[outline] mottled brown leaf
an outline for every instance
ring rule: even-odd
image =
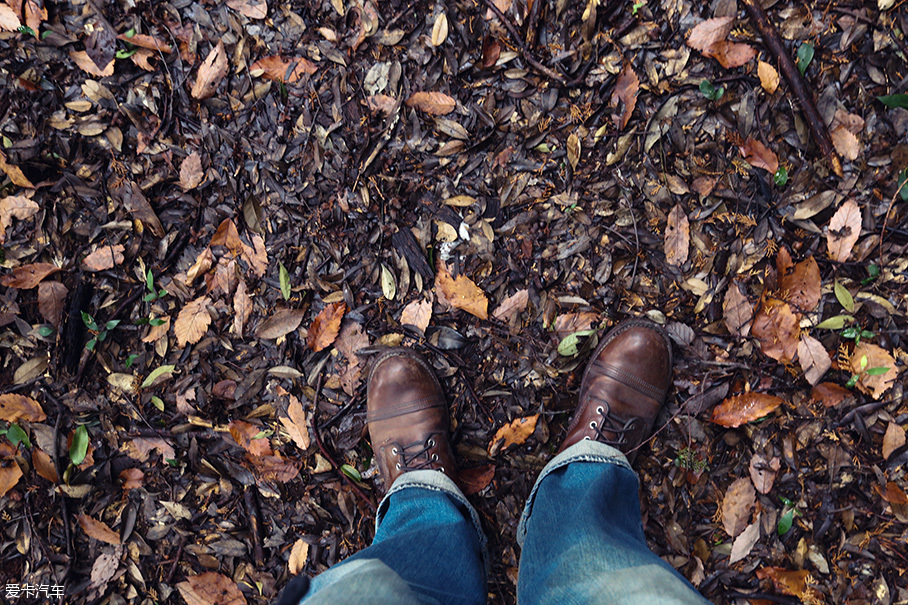
[[[818,264],[812,256],[799,263],[792,265],[788,251],[784,247],[779,250],[777,258],[777,267],[779,275],[779,287],[782,292],[783,298],[789,302],[796,311],[806,313],[814,310],[819,303],[821,296],[821,278]]]
[[[755,571],[758,579],[770,578],[776,589],[784,594],[792,595],[797,597],[806,603],[817,603],[822,601],[818,599],[816,591],[808,586],[808,581],[810,574],[809,570],[788,571],[778,567],[765,567]]]
[[[10,393],[0,395],[0,419],[10,423],[22,420],[30,422],[41,422],[47,418],[39,403],[30,397],[14,393]]]
[[[459,275],[455,280],[443,264],[439,263],[435,281],[436,291],[442,294],[446,302],[454,307],[465,311],[481,319],[488,319],[488,299],[484,293],[474,282],[464,275]]]
[[[713,409],[711,420],[715,423],[727,428],[734,428],[766,416],[778,408],[785,401],[778,397],[763,393],[749,392],[727,398],[720,404]]]
[[[129,468],[120,472],[119,477],[123,481],[122,488],[125,490],[137,489],[142,487],[144,478],[144,473],[139,468]]]
[[[248,294],[247,287],[244,279],[240,279],[236,288],[233,300],[234,317],[233,318],[233,328],[238,337],[242,338],[245,325],[251,315],[254,306],[251,298]]]
[[[304,451],[308,449],[310,445],[310,438],[308,425],[306,415],[301,403],[294,395],[289,395],[290,403],[288,407],[288,415],[284,417],[280,417],[280,421],[289,435],[300,450]]]
[[[458,476],[459,484],[463,486],[465,495],[473,495],[485,489],[491,482],[494,477],[496,468],[493,464],[458,471]]]
[[[266,428],[259,425],[254,425],[248,422],[237,420],[231,422],[228,426],[229,432],[236,442],[248,452],[254,456],[259,456],[274,455],[268,438],[261,435]]]
[[[455,99],[443,93],[437,92],[416,92],[406,101],[406,105],[417,109],[431,115],[445,115],[454,111],[456,104]]]
[[[831,367],[831,360],[826,350],[820,342],[814,338],[807,335],[803,335],[798,345],[798,360],[808,382],[812,385],[816,385],[822,377]]]
[[[59,482],[59,478],[52,458],[49,454],[38,447],[34,447],[32,451],[32,463],[38,475],[55,484]]]
[[[0,199],[0,245],[5,241],[6,234],[6,230],[12,223],[13,218],[22,220],[29,218],[37,213],[39,209],[38,204],[23,196],[9,196]]]
[[[307,337],[307,344],[310,349],[316,352],[321,351],[333,343],[339,333],[341,321],[347,309],[345,302],[339,302],[328,305],[316,316],[308,330]]]
[[[764,298],[762,309],[757,313],[750,333],[760,342],[761,351],[766,355],[783,363],[787,363],[793,361],[796,355],[799,342],[800,332],[798,316],[791,310],[791,306],[786,302],[773,298]]]
[[[0,168],[9,178],[12,183],[17,186],[31,189],[35,187],[31,182],[24,174],[20,168],[14,165],[8,164],[6,156],[1,150],[0,152]]]
[[[611,106],[617,106],[620,100],[623,108],[620,114],[613,115],[613,119],[619,130],[623,130],[626,126],[636,105],[638,91],[640,86],[640,80],[628,61],[619,74],[611,98]]]
[[[852,250],[860,235],[862,226],[862,219],[859,206],[854,201],[849,199],[839,208],[830,220],[826,237],[828,254],[831,259],[840,262],[846,262],[851,255]]]
[[[192,97],[201,100],[203,100],[213,96],[219,84],[227,74],[228,70],[228,62],[224,46],[223,41],[219,40],[216,46],[212,48],[207,57],[200,67],[196,76],[196,79],[191,90]]]
[[[424,332],[429,325],[432,315],[432,305],[429,301],[423,300],[415,300],[406,305],[401,314],[400,321],[401,325],[411,325]]]
[[[268,5],[266,0],[227,0],[227,6],[245,16],[251,19],[265,19],[267,16]]]
[[[200,575],[188,577],[188,581],[181,582],[176,585],[188,605],[246,605],[246,600],[233,580],[216,572],[207,572]]]
[[[739,535],[747,525],[750,518],[750,512],[755,502],[756,494],[754,486],[749,478],[739,478],[730,485],[723,499],[721,510],[723,528],[733,538]]]
[[[122,244],[111,245],[101,245],[82,260],[82,267],[87,271],[94,272],[108,270],[120,264],[124,261],[124,257],[123,252],[126,250]]]
[[[894,422],[889,422],[887,429],[884,435],[882,447],[882,454],[884,459],[888,460],[892,453],[906,444],[906,433],[904,429]]]
[[[703,51],[704,56],[715,58],[724,68],[729,69],[736,68],[744,65],[754,59],[757,53],[755,49],[747,44],[728,41],[720,41],[715,43]]]
[[[114,74],[115,60],[111,59],[107,65],[102,68],[98,67],[95,63],[89,56],[85,50],[79,51],[71,51],[69,55],[79,68],[91,75],[100,78],[112,76]]]
[[[201,158],[198,152],[194,151],[182,160],[180,171],[180,186],[185,192],[195,188],[201,184],[204,179],[204,172],[202,166]]]
[[[515,321],[519,314],[527,309],[529,298],[529,294],[527,289],[521,289],[505,299],[501,303],[492,314],[494,318],[510,324]]]
[[[689,254],[690,236],[689,220],[683,208],[678,204],[673,208],[668,217],[664,238],[664,250],[666,257],[666,261],[670,264],[676,266],[680,266],[686,262]]]
[[[741,153],[746,161],[754,167],[766,170],[771,174],[775,174],[778,170],[779,166],[778,158],[775,153],[758,140],[749,137],[739,148]]]
[[[101,521],[96,520],[83,513],[77,516],[78,523],[86,534],[90,537],[112,545],[118,545],[121,543],[120,536],[108,526]]]
[[[526,440],[535,430],[539,414],[518,418],[500,428],[489,443],[488,450],[490,456],[494,456],[500,451],[512,445],[522,445]]]
[[[688,46],[702,52],[710,47],[717,42],[724,41],[731,32],[735,18],[732,16],[726,16],[706,20],[697,24],[691,31],[687,41]]]
[[[814,386],[811,392],[811,399],[818,402],[822,402],[825,407],[835,407],[846,399],[853,397],[853,392],[837,384],[829,382],[825,382]]]
[[[749,466],[749,471],[751,479],[757,491],[763,494],[768,494],[771,490],[781,465],[781,460],[777,457],[773,457],[770,461],[760,454],[754,454],[751,458]]]
[[[296,330],[299,326],[305,313],[303,310],[285,308],[276,310],[273,315],[259,325],[255,332],[256,337],[264,339],[276,339]]]
[[[299,538],[293,545],[288,562],[288,568],[291,575],[295,575],[304,569],[307,561],[309,549],[309,544],[305,541]]]
[[[856,384],[858,389],[878,400],[888,389],[892,387],[898,375],[894,359],[890,353],[877,345],[862,341],[854,349],[850,358],[851,371],[860,376]],[[866,371],[877,368],[889,368],[885,373],[872,375]]]
[[[726,326],[731,334],[742,337],[746,337],[750,332],[752,323],[754,316],[754,307],[745,294],[741,290],[742,285],[735,279],[729,286],[724,299],[723,304],[724,321]]]
[[[298,82],[306,76],[316,73],[318,69],[316,65],[307,59],[300,57],[295,57],[288,60],[276,55],[263,58],[257,61],[250,66],[250,71],[255,72],[261,69],[263,78],[275,81],[284,82],[292,84]]]

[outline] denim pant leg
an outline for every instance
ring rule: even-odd
[[[417,604],[464,604],[485,603],[487,598],[486,579],[488,566],[485,541],[477,514],[454,482],[441,472],[425,470],[406,473],[398,478],[380,504],[376,518],[376,532],[373,544],[312,579],[307,592],[301,603],[306,605],[325,604],[335,605],[368,603],[402,605]]]
[[[617,603],[628,604],[682,604],[708,602],[676,571],[648,548],[643,532],[638,491],[638,480],[623,454],[615,448],[592,441],[581,441],[555,457],[540,474],[528,500],[518,528],[518,541],[522,546],[518,585],[518,601],[521,605]]]

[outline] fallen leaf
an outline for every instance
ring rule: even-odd
[[[376,94],[365,97],[364,104],[372,111],[380,112],[386,115],[390,115],[398,106],[398,101],[393,97],[383,94]]]
[[[234,439],[241,447],[254,456],[269,456],[274,454],[268,438],[263,436],[264,427],[239,420],[234,420],[228,426],[229,432]]]
[[[39,37],[40,29],[41,24],[48,18],[48,13],[43,0],[24,0],[24,3],[19,0],[14,0],[21,8],[20,16],[24,17],[25,23],[33,32],[36,38]]]
[[[32,463],[38,475],[55,484],[59,482],[59,478],[51,455],[36,446],[32,451]]]
[[[285,59],[276,55],[260,59],[250,66],[250,70],[254,72],[262,69],[262,76],[268,79],[275,81],[284,82],[292,84],[298,82],[306,76],[316,73],[318,69],[316,65],[310,61],[301,57],[297,57],[290,59]]]
[[[40,209],[37,203],[23,196],[9,196],[0,199],[0,245],[5,241],[6,230],[12,223],[12,219],[15,218],[21,220],[29,218],[37,213]]]
[[[885,490],[881,490],[876,484],[874,488],[886,502],[892,505],[899,505],[904,506],[908,505],[908,496],[899,486],[895,481],[887,481]]]
[[[16,485],[23,474],[21,469],[14,459],[5,459],[0,458],[0,497],[4,496]]]
[[[264,276],[268,268],[268,258],[263,237],[257,233],[253,233],[250,238],[252,242],[252,247],[244,245],[242,254],[242,258],[248,263],[254,274],[260,277]]]
[[[347,309],[345,302],[338,302],[326,306],[315,318],[309,328],[307,335],[307,344],[309,348],[315,352],[319,352],[332,344],[337,337],[340,329],[341,321]]]
[[[284,417],[280,417],[280,421],[294,442],[300,450],[304,451],[308,449],[310,445],[310,436],[305,412],[301,403],[295,396],[289,394],[290,402],[288,409],[288,416]]]
[[[741,290],[741,285],[738,280],[734,280],[729,286],[723,302],[723,311],[725,324],[731,334],[742,337],[746,337],[750,332],[752,323],[754,316],[754,307],[745,294]]]
[[[778,253],[777,264],[779,276],[779,287],[784,297],[792,306],[796,310],[802,313],[807,313],[813,311],[819,303],[821,296],[821,278],[818,264],[812,256],[790,267],[790,258],[787,251],[783,246]]]
[[[401,314],[399,321],[401,325],[410,325],[415,327],[420,331],[424,333],[429,324],[432,316],[432,305],[429,301],[423,300],[414,300],[405,306]]]
[[[89,586],[97,590],[99,594],[104,592],[107,588],[107,584],[115,575],[119,568],[120,558],[122,554],[122,547],[118,546],[101,554],[96,558],[92,566],[90,575],[91,581]]]
[[[135,33],[131,37],[121,34],[117,36],[118,39],[139,47],[145,49],[167,53],[172,52],[172,47],[168,44],[159,40],[152,35]]]
[[[165,460],[170,459],[175,459],[176,455],[172,446],[162,438],[147,438],[143,437],[131,439],[121,446],[125,451],[128,456],[142,462],[146,461],[152,451],[158,451]]]
[[[107,525],[101,521],[96,520],[84,513],[77,516],[78,523],[86,534],[90,537],[112,545],[119,545],[121,542],[119,534],[114,531]]]
[[[276,310],[272,316],[259,325],[255,332],[256,338],[269,339],[274,339],[279,338],[296,330],[299,326],[305,313],[303,310],[283,308]]]
[[[488,450],[490,456],[494,456],[500,451],[507,448],[512,445],[522,445],[526,440],[535,430],[539,414],[534,415],[518,418],[500,428],[489,443]]]
[[[762,61],[758,61],[758,75],[762,88],[767,92],[772,94],[777,90],[780,83],[780,77],[778,71],[770,64]]]
[[[492,314],[493,318],[509,323],[515,322],[516,318],[527,309],[529,298],[529,294],[527,289],[522,289],[504,299]]]
[[[445,13],[441,12],[436,18],[433,27],[431,35],[431,44],[436,47],[440,46],[446,40],[448,33],[448,21]]]
[[[733,542],[729,560],[729,565],[733,564],[745,558],[750,552],[759,539],[760,535],[760,515],[758,514],[756,520],[742,531]]]
[[[223,41],[219,40],[216,46],[212,48],[207,57],[200,67],[197,74],[195,82],[191,90],[192,97],[201,100],[203,100],[213,96],[221,80],[227,75],[228,69],[228,63],[224,46]]]
[[[234,315],[233,322],[233,328],[238,337],[242,338],[245,324],[251,315],[253,308],[253,302],[247,291],[246,281],[240,278],[234,295],[233,302]]]
[[[774,298],[764,297],[763,306],[755,317],[751,331],[752,335],[759,341],[762,352],[767,356],[783,363],[787,363],[793,361],[796,355],[799,342],[800,330],[798,316],[792,312],[791,307],[787,302]]]
[[[197,257],[192,266],[186,271],[186,285],[191,286],[199,276],[204,275],[210,269],[214,262],[214,257],[210,249],[206,247]]]
[[[749,62],[756,56],[757,52],[754,48],[747,44],[728,41],[718,41],[703,52],[704,56],[715,58],[725,69],[733,69],[744,65]]]
[[[614,115],[613,119],[619,130],[623,130],[626,126],[636,105],[638,91],[640,86],[640,80],[628,61],[619,74],[612,94],[610,104],[616,107],[621,102],[623,109],[620,115]]]
[[[93,76],[100,78],[112,76],[114,73],[115,60],[111,59],[107,65],[102,68],[96,65],[94,61],[89,56],[85,50],[80,51],[71,51],[69,55],[79,68]]]
[[[486,35],[483,39],[482,48],[482,69],[488,69],[494,66],[500,58],[501,46],[498,40],[490,35]]]
[[[185,192],[195,188],[201,184],[204,179],[204,172],[202,167],[201,158],[198,152],[194,151],[182,160],[180,171],[180,186]]]
[[[577,312],[558,315],[552,325],[556,338],[560,341],[573,333],[587,331],[593,329],[599,320],[599,314],[595,312]]]
[[[811,398],[815,401],[823,403],[824,407],[835,407],[846,399],[853,397],[853,392],[837,384],[828,382],[824,382],[814,386],[811,392]]]
[[[711,420],[715,423],[727,428],[734,428],[766,416],[778,408],[785,401],[779,397],[763,393],[749,392],[727,398],[720,404],[713,409]]]
[[[20,289],[28,289],[35,288],[46,277],[61,270],[60,268],[55,265],[48,263],[33,263],[16,267],[11,274],[5,275],[0,280],[0,284],[8,287]]]
[[[31,189],[35,188],[34,184],[27,178],[19,167],[7,163],[6,155],[0,150],[0,168],[9,178],[12,183],[16,186]]]
[[[464,494],[469,496],[478,493],[487,487],[494,478],[496,467],[490,464],[482,466],[458,471],[458,484],[464,488]]]
[[[246,605],[246,600],[233,580],[216,572],[207,572],[200,575],[188,577],[188,581],[181,582],[176,585],[188,605]]]
[[[884,460],[888,460],[892,453],[906,444],[906,433],[904,429],[894,422],[889,422],[888,426],[883,439],[882,452]]]
[[[358,351],[370,345],[369,337],[358,322],[350,320],[344,320],[334,345],[343,355],[347,360],[347,366],[340,374],[341,385],[345,392],[352,396],[356,391],[361,381],[362,368],[361,359],[356,355]]]
[[[746,161],[754,167],[766,170],[773,176],[778,170],[779,166],[778,158],[775,153],[758,140],[749,137],[742,146],[739,146],[740,151]]]
[[[898,375],[892,355],[884,349],[876,345],[862,341],[854,349],[850,358],[851,371],[860,376],[856,384],[857,388],[864,393],[870,395],[875,399],[879,400],[886,391],[892,387]],[[885,373],[873,374],[867,371],[879,369],[880,368],[889,368]],[[866,356],[866,362],[861,362]]]
[[[861,147],[859,139],[856,135],[843,126],[839,125],[832,129],[829,134],[836,151],[846,160],[853,161],[858,158]]]
[[[251,19],[266,19],[268,7],[266,0],[227,0],[226,4],[230,8]]]
[[[125,490],[137,489],[142,487],[144,478],[144,473],[138,468],[129,468],[120,472],[119,477],[123,481],[122,488]]]
[[[732,538],[737,537],[746,527],[750,518],[750,512],[754,505],[756,496],[755,488],[749,478],[739,478],[732,483],[727,490],[723,499],[721,509],[722,523],[725,530]]]
[[[47,418],[39,403],[30,397],[14,393],[0,395],[0,419],[10,423],[22,420],[30,422],[41,422]]]
[[[223,220],[218,227],[210,242],[210,246],[225,246],[234,256],[238,256],[243,253],[245,245],[240,238],[236,225],[230,218]]]
[[[164,322],[158,325],[150,325],[148,332],[141,340],[146,343],[151,343],[155,342],[166,335],[169,332],[171,324],[171,318],[167,316],[156,318]]]
[[[808,382],[812,385],[816,385],[822,377],[831,367],[831,360],[827,352],[821,343],[817,340],[807,335],[803,335],[798,345],[798,360]]]
[[[708,196],[714,190],[717,183],[717,179],[713,177],[707,177],[699,177],[694,180],[691,185],[692,190],[698,193],[702,197]]]
[[[431,115],[445,115],[454,111],[456,104],[455,99],[443,93],[437,92],[416,92],[406,101],[406,105],[417,109]]]
[[[862,219],[859,206],[854,201],[849,199],[839,208],[830,220],[826,237],[828,254],[831,259],[838,262],[846,262],[851,255],[852,250],[860,235],[862,226]]]
[[[792,571],[788,571],[778,567],[767,567],[756,570],[756,575],[758,579],[770,578],[777,590],[783,593],[797,597],[807,603],[818,603],[823,601],[818,599],[816,591],[809,587],[807,583],[810,576],[810,572],[806,570]]]
[[[455,280],[443,264],[439,262],[435,280],[436,291],[441,292],[446,302],[454,307],[467,312],[481,319],[487,319],[488,299],[484,293],[474,282],[464,275],[459,275]]]
[[[294,480],[299,473],[299,464],[285,459],[275,452],[275,455],[261,456],[254,456],[247,453],[247,458],[254,466],[263,480],[285,483]]]
[[[568,137],[566,145],[566,151],[568,160],[571,166],[572,170],[576,170],[581,154],[582,148],[580,140],[576,133],[571,133]]]
[[[178,346],[181,348],[188,344],[196,344],[207,331],[211,321],[211,317],[207,308],[211,301],[207,296],[202,296],[186,304],[178,315],[174,325],[174,333],[176,337]]]
[[[141,190],[138,184],[125,178],[109,184],[109,189],[113,196],[118,197],[132,215],[150,229],[153,234],[159,237],[164,236],[164,228],[155,211]]]
[[[692,29],[688,37],[687,43],[690,47],[702,52],[710,47],[717,42],[724,41],[731,32],[735,18],[731,16],[712,18],[699,23]]]
[[[677,203],[668,216],[664,239],[664,251],[666,256],[666,260],[669,264],[680,267],[687,261],[689,255],[690,235],[689,220],[683,208]]]
[[[86,271],[95,272],[107,270],[122,263],[124,260],[123,252],[126,250],[122,244],[111,245],[101,245],[95,251],[91,253],[82,260],[82,266]]]
[[[780,459],[774,456],[771,460],[767,460],[762,454],[754,454],[751,458],[749,465],[749,473],[752,481],[757,491],[762,494],[768,494],[772,488],[778,472],[780,468]]]
[[[304,569],[307,561],[309,549],[309,544],[305,541],[299,538],[293,545],[288,562],[288,568],[291,575],[295,575]]]
[[[18,17],[11,7],[5,4],[0,3],[0,30],[5,31],[17,31],[21,24],[21,23]]]

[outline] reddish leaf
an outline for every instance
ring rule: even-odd
[[[753,336],[760,342],[761,349],[764,354],[783,363],[792,362],[797,354],[800,332],[798,316],[792,312],[791,307],[787,302],[772,298],[764,298],[763,307],[755,317],[751,331]]]
[[[22,420],[30,422],[41,422],[47,418],[39,403],[30,397],[14,393],[0,395],[0,419],[10,423]]]
[[[515,321],[519,314],[526,310],[529,299],[529,294],[527,289],[522,289],[503,300],[496,310],[492,314],[495,319],[509,323]]]
[[[720,404],[713,409],[711,420],[717,424],[727,428],[734,428],[766,416],[778,408],[785,401],[778,397],[763,393],[749,392],[727,398]]]
[[[234,256],[238,256],[242,254],[244,250],[244,244],[239,236],[237,228],[233,221],[229,218],[223,220],[216,231],[211,240],[210,246],[225,246]]]
[[[295,83],[302,79],[304,76],[316,73],[318,69],[316,65],[307,59],[300,57],[294,58],[287,60],[275,55],[263,58],[257,61],[250,66],[251,71],[263,70],[262,76],[268,79],[290,83]]]
[[[365,98],[364,103],[370,110],[380,112],[386,115],[390,115],[398,105],[398,101],[394,98],[384,94],[375,94]]]
[[[830,258],[839,262],[846,262],[851,255],[852,250],[860,235],[862,226],[862,219],[860,209],[853,200],[847,200],[835,213],[829,223],[827,235],[827,247]]]
[[[810,572],[806,570],[794,571],[788,571],[778,567],[768,567],[756,570],[756,576],[760,579],[770,578],[775,586],[776,590],[786,594],[795,596],[807,603],[814,603],[823,602],[818,597],[816,591],[809,587],[807,583],[810,576]]]
[[[535,430],[539,414],[526,417],[518,418],[500,428],[492,439],[489,444],[488,451],[490,456],[494,456],[500,451],[512,445],[518,445],[523,444],[526,440]]]
[[[117,36],[118,39],[139,47],[144,49],[148,49],[154,51],[160,51],[164,53],[170,53],[174,49],[168,44],[159,40],[153,36],[146,34],[139,34],[137,33],[130,37],[127,37],[124,33]]]
[[[739,148],[745,160],[754,167],[765,169],[771,174],[775,174],[779,167],[779,160],[775,153],[758,140],[749,137]]]
[[[35,288],[44,278],[62,269],[52,264],[46,263],[35,263],[16,267],[11,275],[4,275],[0,281],[4,286],[21,289],[28,289]]]
[[[249,453],[255,456],[269,456],[274,454],[269,441],[267,437],[257,437],[264,431],[263,427],[246,422],[237,420],[232,422],[228,425],[229,431],[234,440]]]
[[[482,51],[482,65],[483,69],[488,69],[494,66],[497,62],[500,56],[501,48],[500,44],[496,38],[486,35],[483,40]]]
[[[108,526],[101,521],[96,520],[89,516],[83,513],[78,515],[77,519],[84,532],[90,537],[112,545],[118,545],[121,543],[120,536]]]
[[[4,496],[16,485],[23,474],[18,464],[11,458],[4,459],[0,457],[0,497]]]
[[[233,323],[233,331],[241,338],[243,337],[244,327],[252,312],[254,304],[251,298],[248,294],[247,287],[244,279],[240,279],[234,294],[233,303],[234,312]]]
[[[122,487],[125,490],[137,489],[142,487],[144,478],[144,473],[139,468],[129,468],[120,472],[119,476],[123,483]]]
[[[702,53],[708,57],[715,58],[724,68],[729,69],[742,66],[754,59],[757,53],[755,49],[748,44],[726,41],[719,41],[708,48]]]
[[[82,264],[83,268],[88,271],[93,272],[101,271],[110,269],[124,261],[124,257],[123,253],[125,249],[122,244],[111,245],[102,245],[83,259]]]
[[[49,454],[37,447],[32,449],[32,463],[38,475],[55,484],[59,482],[59,479],[54,462]]]
[[[219,84],[227,74],[228,70],[228,63],[224,46],[223,41],[219,40],[216,46],[212,48],[207,57],[200,67],[197,74],[195,82],[191,90],[192,97],[201,100],[208,98],[213,96]]]
[[[311,350],[317,352],[324,349],[333,343],[339,333],[341,321],[346,311],[346,305],[343,301],[326,306],[313,321],[307,333],[307,344]]]
[[[494,477],[496,468],[493,464],[483,466],[469,469],[460,470],[458,473],[459,484],[464,487],[464,494],[469,496],[478,493],[487,487],[491,482]]]
[[[417,109],[431,115],[445,115],[454,111],[456,104],[455,99],[443,93],[437,92],[416,92],[406,101],[406,105]]]
[[[732,30],[735,18],[732,16],[725,16],[706,20],[696,25],[690,33],[687,42],[688,46],[702,52],[718,42],[725,40]]]
[[[251,19],[266,19],[268,7],[266,0],[227,0],[227,6],[245,16]]]
[[[669,264],[680,267],[687,261],[689,253],[690,235],[689,220],[683,208],[677,203],[668,217],[664,238],[664,251],[666,256],[666,260]]]
[[[614,115],[613,119],[619,129],[624,129],[627,124],[636,105],[638,90],[639,92],[640,82],[630,63],[626,63],[624,67],[618,76],[611,98],[611,105],[617,106],[619,101],[621,102],[623,109],[620,115]]]
[[[785,247],[781,248],[777,257],[777,265],[779,276],[779,287],[782,292],[782,297],[789,302],[796,311],[807,313],[814,310],[818,304],[821,297],[821,279],[818,264],[812,256],[799,263],[791,266],[791,259]]]
[[[825,407],[835,407],[843,401],[853,397],[853,392],[834,383],[825,382],[814,386],[811,392],[811,398],[815,401],[822,402]]]

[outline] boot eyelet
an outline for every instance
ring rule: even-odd
[[[595,429],[597,428],[597,424],[596,421],[591,421],[588,428]]]
[[[432,461],[434,462],[439,460],[437,459],[439,459],[437,454],[433,454],[432,457]]]
[[[601,415],[604,415],[604,409],[601,405],[596,408],[596,412]]]
[[[435,447],[436,443],[434,439],[432,438],[430,438],[427,442],[428,447]]]
[[[398,451],[396,447],[393,447],[391,451],[392,455],[398,455]]]
[[[395,465],[397,470],[400,470],[401,469],[401,465],[400,463],[396,463],[396,465]]]
[[[443,473],[445,472],[445,469],[442,465],[439,470]]]
[[[582,440],[590,440],[592,439],[588,436],[586,436],[582,438],[584,439]]]

